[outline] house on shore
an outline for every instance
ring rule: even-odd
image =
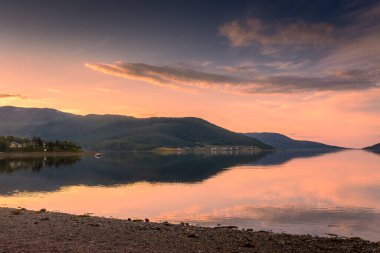
[[[11,142],[9,146],[11,148],[21,148],[24,146],[22,144],[15,142]]]

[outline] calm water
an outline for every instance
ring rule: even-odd
[[[78,214],[89,213],[101,216],[125,218],[149,218],[156,221],[185,222],[213,226],[218,224],[233,225],[260,230],[286,231],[292,233],[306,233],[320,235],[331,233],[346,236],[356,236],[380,242],[380,154],[353,150],[330,153],[306,152],[284,152],[253,154],[196,154],[158,155],[142,153],[108,154],[99,161],[92,157],[9,159],[0,159],[0,206],[53,210]]]

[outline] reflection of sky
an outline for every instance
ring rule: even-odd
[[[25,194],[0,197],[0,205],[5,206],[16,207],[20,206],[33,209],[47,208],[47,209],[81,214],[89,212],[98,215],[125,218],[131,217],[148,218],[155,220],[188,221],[205,224],[234,224],[261,229],[283,230],[296,233],[306,232],[320,234],[328,232],[351,236],[360,236],[374,240],[379,240],[380,206],[379,198],[380,192],[380,172],[379,168],[380,156],[365,151],[345,151],[316,157],[295,159],[281,165],[265,166],[245,166],[233,168],[197,184],[161,183],[151,183],[143,182],[111,187],[96,187],[78,186],[66,187],[56,192]]]

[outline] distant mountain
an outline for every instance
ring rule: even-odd
[[[380,153],[380,143],[376,144],[372,146],[366,147],[363,149],[377,153]]]
[[[0,131],[1,135],[13,135],[13,133],[18,133],[22,129],[28,127],[32,127],[51,122],[68,118],[75,115],[67,113],[62,112],[52,109],[42,108],[44,109],[28,108],[21,108],[9,106],[0,107]]]
[[[246,133],[245,135],[259,140],[265,143],[278,149],[287,150],[333,150],[344,149],[341,147],[328,145],[321,143],[316,142],[299,140],[295,140],[284,135],[276,133],[263,132],[261,133]]]
[[[118,150],[149,150],[161,147],[175,148],[184,147],[227,146],[240,146],[253,147],[263,150],[272,150],[273,148],[253,138],[248,137],[242,134],[232,132],[210,123],[202,119],[189,117],[183,118],[150,118],[140,119],[131,117],[116,115],[89,115],[83,116],[65,113],[50,109],[4,107],[0,107],[0,135],[12,135],[24,137],[29,137],[38,136],[45,139],[52,140],[61,139],[73,141],[89,149]]]

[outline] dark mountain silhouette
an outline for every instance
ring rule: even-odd
[[[246,133],[247,136],[252,137],[278,149],[287,150],[332,150],[345,149],[341,147],[328,145],[321,143],[309,141],[299,140],[295,140],[284,135],[276,133],[263,132],[261,133]]]
[[[379,153],[380,155],[380,143],[376,144],[375,145],[363,148],[365,150],[371,151],[377,153]]]
[[[54,121],[61,120],[74,116],[73,114],[66,113],[62,112],[52,109],[43,108],[39,109],[33,108],[21,108],[9,106],[0,107],[0,132],[6,135],[12,135],[12,133],[17,133],[21,130],[27,127],[33,127],[44,124]]]
[[[175,148],[187,147],[190,148],[210,146],[237,146],[252,147],[262,150],[271,150],[273,148],[253,138],[248,137],[242,134],[235,133],[210,123],[202,119],[190,117],[182,118],[148,118],[140,119],[132,117],[116,115],[89,115],[83,116],[65,113],[51,109],[4,107],[0,107],[0,135],[11,135],[23,137],[29,137],[38,136],[44,139],[51,140],[58,140],[62,139],[72,141],[89,149],[120,150],[149,150],[162,147]]]

